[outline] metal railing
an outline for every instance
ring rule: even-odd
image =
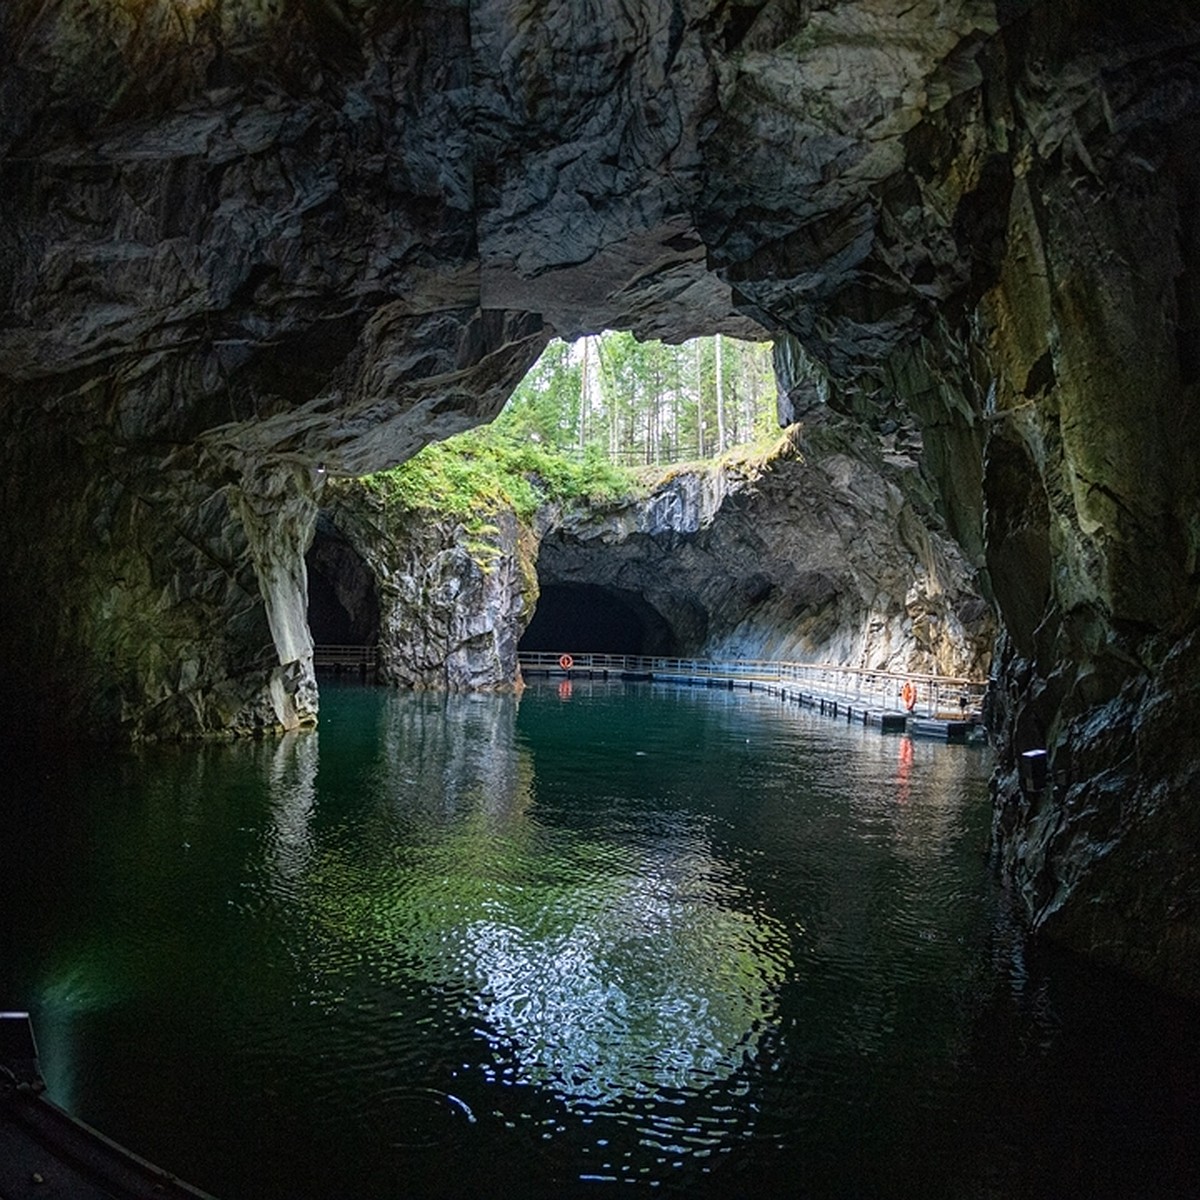
[[[718,456],[715,447],[709,449],[707,453],[702,453],[698,442],[685,444],[664,444],[656,448],[648,446],[608,448],[580,448],[576,446],[558,446],[553,449],[556,454],[573,462],[583,462],[593,457],[612,463],[630,467],[675,465],[679,463],[703,461]]]
[[[314,669],[357,670],[369,673],[374,671],[377,663],[377,650],[376,646],[360,645],[314,645],[313,656]]]
[[[979,712],[987,686],[986,680],[884,671],[833,664],[794,663],[770,660],[677,658],[560,652],[521,652],[518,657],[522,671],[564,675],[570,673],[650,676],[657,680],[710,680],[737,684],[794,685],[799,691],[859,707],[900,713],[908,709],[902,695],[906,682],[916,690],[915,715],[953,719]]]

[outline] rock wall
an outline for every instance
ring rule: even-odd
[[[978,331],[994,374],[984,405],[986,538],[989,574],[1008,629],[994,707],[1002,749],[995,828],[997,851],[1035,926],[1098,958],[1200,993],[1200,882],[1195,869],[1200,827],[1192,800],[1197,782],[1196,738],[1185,726],[1199,678],[1200,508],[1197,299],[1200,95],[1195,25],[1162,26],[1163,11],[1146,13],[1119,54],[1106,49],[1099,30],[1069,49],[1047,34],[1021,100],[1029,133],[1019,146],[1005,230],[1008,252],[978,310]],[[1023,794],[1015,772],[1018,754],[1042,746],[1051,752],[1051,784],[1040,794]],[[1052,81],[1071,79],[1070,103]]]
[[[337,480],[322,497],[322,517],[366,564],[373,578],[378,606],[378,674],[381,682],[416,689],[477,690],[512,690],[518,683],[517,645],[536,603],[538,583],[534,567],[536,537],[512,512],[495,512],[469,529],[462,520],[394,507],[369,484]]]
[[[159,456],[112,446],[105,437],[87,438],[45,421],[21,423],[8,411],[1,451],[5,542],[0,578],[5,618],[0,627],[4,669],[0,717],[9,736],[127,737],[232,736],[313,725],[318,708],[303,594],[303,552],[316,511],[306,480],[292,473],[255,477],[226,473],[187,448],[165,448]]]
[[[902,454],[884,454],[828,411],[791,431],[787,450],[765,462],[727,463],[670,477],[646,499],[613,509],[567,514],[544,534],[537,563],[540,585],[589,584],[644,600],[665,619],[679,655],[780,659],[970,677],[987,674],[995,632],[993,619],[956,544],[931,525],[931,514],[905,493],[905,476],[916,474],[916,460]]]
[[[677,655],[775,658],[979,678],[988,671],[996,630],[991,610],[973,587],[972,574],[955,543],[930,526],[932,514],[905,494],[904,483],[917,473],[914,458],[872,450],[848,423],[828,412],[815,415],[810,428],[794,427],[774,455],[670,473],[643,498],[597,506],[546,505],[526,524],[509,511],[496,514],[472,532],[460,520],[397,508],[367,481],[331,484],[322,497],[322,526],[369,567],[379,605],[378,643],[381,679],[400,686],[508,689],[518,681],[517,648],[544,588],[571,585],[636,605]],[[585,639],[556,649],[596,650]],[[360,610],[360,598],[346,596],[347,609]]]
[[[13,713],[60,732],[205,733],[302,724],[315,716],[304,634],[302,552],[313,517],[313,473],[352,474],[402,460],[424,442],[490,417],[549,335],[616,326],[670,335],[758,329],[792,338],[811,366],[786,394],[801,409],[815,396],[875,431],[920,426],[922,475],[1008,629],[993,709],[1002,755],[997,787],[996,851],[1035,925],[1090,953],[1200,995],[1200,918],[1191,742],[1180,722],[1195,679],[1200,528],[1197,475],[1200,20],[1190,0],[1115,6],[1096,0],[649,0],[645,3],[365,5],[343,1],[7,0],[0,20],[0,458],[5,490],[0,665]],[[1033,744],[1051,751],[1053,786],[1033,797],[1016,788],[1015,756]]]

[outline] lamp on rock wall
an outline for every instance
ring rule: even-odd
[[[1019,756],[1018,763],[1019,780],[1022,793],[1027,796],[1039,792],[1045,787],[1048,776],[1048,755],[1046,749],[1033,749],[1024,752]]]

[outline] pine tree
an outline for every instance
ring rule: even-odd
[[[573,344],[553,340],[513,394],[496,425],[502,432],[575,454],[597,451],[624,464],[659,463],[718,454],[740,441],[753,440],[776,426],[771,346],[717,336],[671,346],[657,341],[640,342],[628,332],[610,332],[582,337]]]

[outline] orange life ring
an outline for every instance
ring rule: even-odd
[[[564,670],[569,670],[573,667],[574,663],[573,657],[569,654],[564,654],[558,659],[560,667]]]
[[[913,711],[917,697],[917,691],[911,680],[905,682],[901,691],[901,697],[908,711]]]

